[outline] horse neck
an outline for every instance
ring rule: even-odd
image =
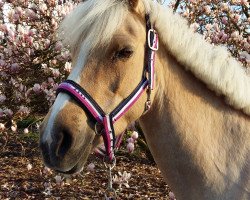
[[[179,196],[188,199],[187,194],[192,194],[191,198],[202,199],[218,198],[217,194],[223,193],[230,188],[234,192],[249,187],[249,181],[244,185],[240,185],[236,182],[241,179],[240,175],[241,173],[240,169],[247,168],[246,177],[249,177],[249,163],[244,165],[249,150],[246,149],[249,144],[250,139],[248,135],[250,124],[240,112],[234,111],[224,103],[222,99],[218,97],[212,92],[201,82],[179,65],[177,61],[165,51],[158,53],[160,61],[157,66],[157,89],[151,110],[144,116],[140,120],[144,132],[151,151],[155,160],[167,182]],[[197,195],[207,193],[209,194],[209,198],[205,198]],[[237,189],[230,187],[233,183]]]

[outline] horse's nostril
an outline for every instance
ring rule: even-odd
[[[62,157],[67,153],[70,148],[72,144],[72,138],[71,134],[67,131],[65,130],[61,132],[62,136],[61,143],[59,144],[58,151],[58,156]]]

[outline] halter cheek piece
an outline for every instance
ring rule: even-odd
[[[125,114],[133,105],[139,98],[146,89],[148,95],[145,107],[145,111],[149,110],[151,105],[150,96],[151,91],[154,87],[154,78],[155,70],[154,72],[155,60],[155,51],[158,50],[158,36],[155,30],[152,28],[150,20],[148,13],[145,17],[146,21],[147,40],[147,44],[145,48],[145,53],[147,60],[145,60],[144,74],[141,81],[138,85],[129,96],[120,103],[110,114],[106,114],[103,110],[89,94],[82,87],[72,80],[66,80],[60,84],[57,90],[57,94],[61,92],[66,93],[78,102],[78,103],[89,115],[96,123],[95,128],[95,132],[102,135],[106,152],[105,153],[109,161],[113,161],[114,157],[114,153],[115,149],[119,147],[122,138],[121,134],[116,140],[113,126],[115,122]]]

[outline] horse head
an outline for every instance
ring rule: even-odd
[[[61,26],[61,34],[66,44],[70,46],[72,53],[72,57],[73,69],[67,80],[71,80],[79,88],[73,88],[77,91],[84,87],[85,96],[90,96],[93,104],[97,104],[93,109],[97,107],[101,109],[101,115],[111,113],[123,102],[130,97],[133,102],[131,94],[140,91],[140,99],[135,96],[136,100],[128,111],[117,120],[113,128],[116,134],[120,133],[132,122],[139,118],[145,112],[145,105],[150,95],[146,92],[141,93],[140,88],[145,89],[146,84],[150,84],[146,81],[142,82],[146,76],[145,67],[145,59],[148,52],[144,49],[147,45],[148,35],[146,32],[146,21],[145,17],[146,13],[145,6],[142,1],[136,0],[123,1],[119,0],[92,0],[83,2],[64,20]],[[67,82],[63,91],[59,93],[54,104],[44,120],[41,127],[40,146],[44,160],[46,165],[60,172],[69,173],[73,173],[81,170],[89,155],[94,148],[100,143],[102,139],[100,135],[95,134],[95,129],[96,121],[86,108],[80,104],[70,95],[64,92],[69,87]],[[150,92],[151,102],[154,98],[156,92]]]

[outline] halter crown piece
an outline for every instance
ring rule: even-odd
[[[115,157],[114,152],[119,146],[121,142],[122,137],[120,135],[116,140],[114,129],[114,123],[126,113],[133,105],[139,98],[146,89],[148,96],[145,108],[145,112],[149,109],[151,104],[150,99],[150,94],[154,87],[155,65],[155,51],[158,50],[158,36],[156,32],[153,28],[151,24],[150,19],[147,13],[145,17],[146,20],[147,44],[145,47],[145,55],[147,55],[145,63],[144,71],[142,79],[138,85],[129,96],[125,99],[109,114],[105,113],[102,109],[90,95],[78,84],[72,80],[67,80],[63,82],[59,85],[57,90],[57,94],[61,92],[66,93],[70,96],[77,101],[77,102],[89,115],[96,123],[95,128],[98,135],[97,126],[101,126],[103,130],[99,133],[102,135],[106,152],[105,153],[108,159],[111,163]]]

